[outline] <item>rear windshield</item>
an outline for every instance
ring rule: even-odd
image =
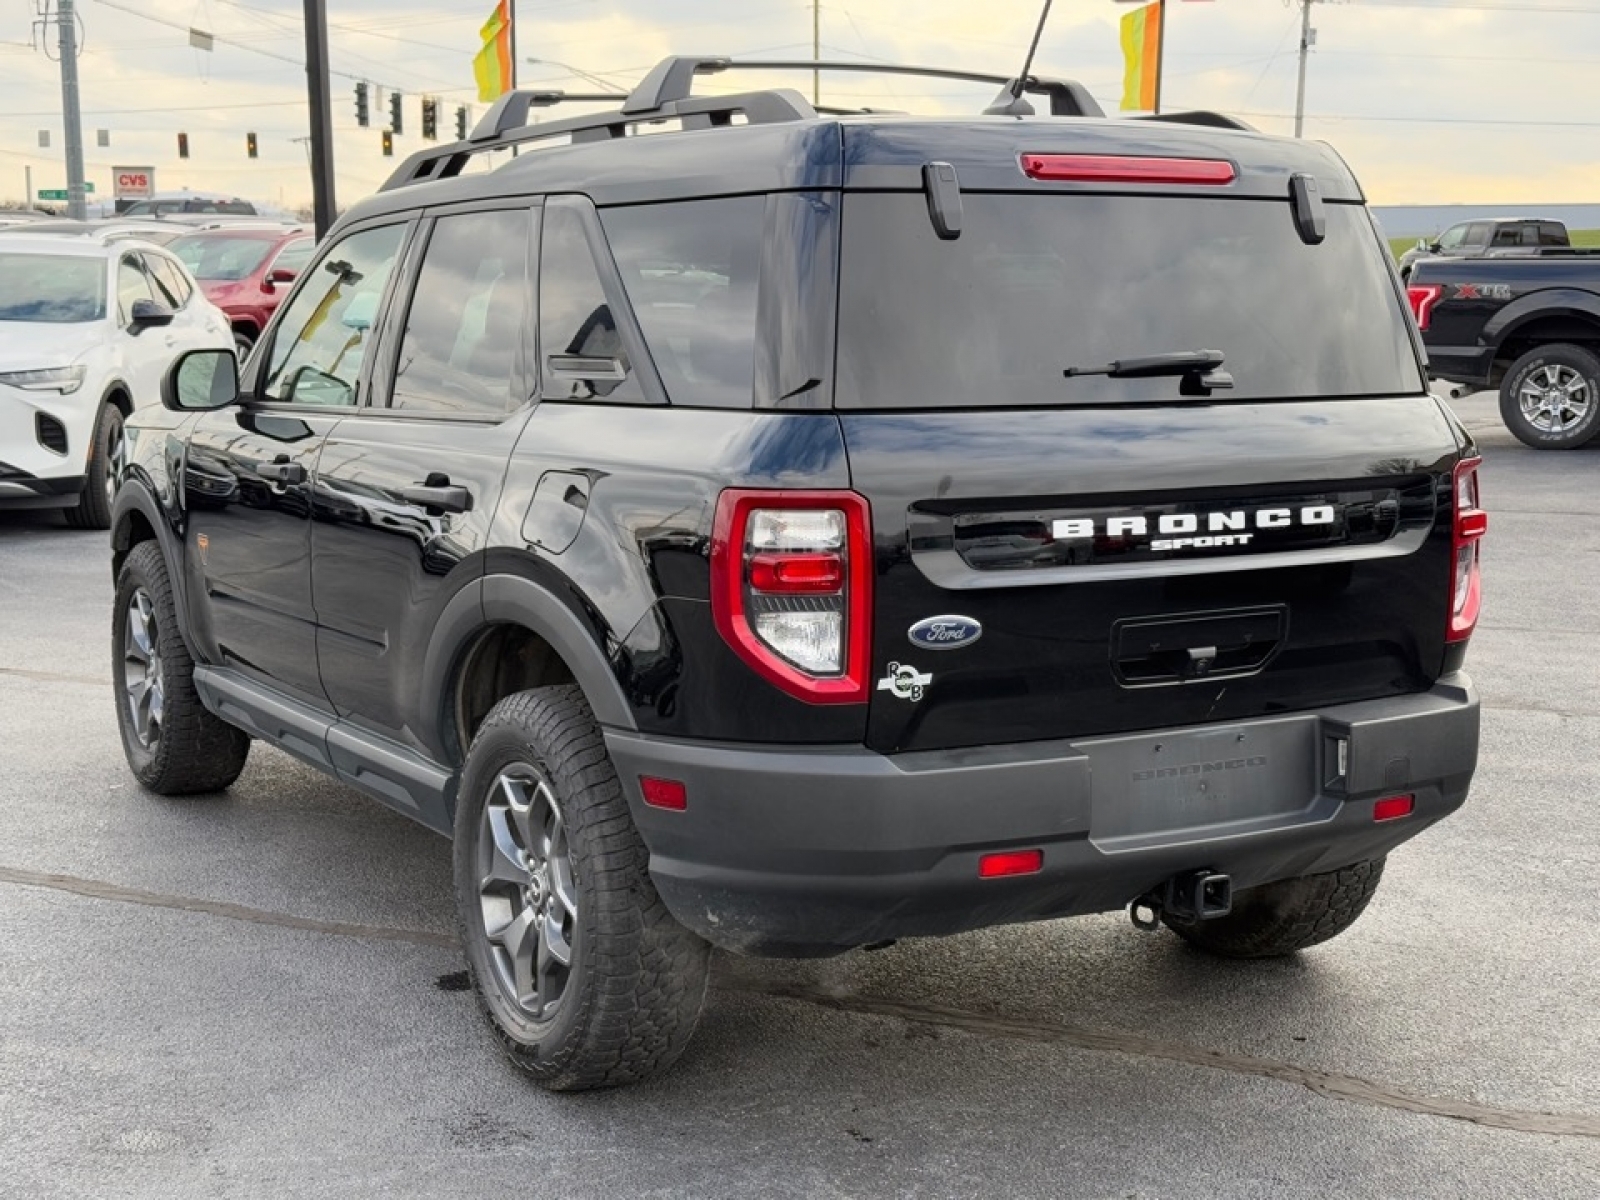
[[[170,243],[169,249],[181,259],[197,279],[213,281],[235,281],[247,278],[259,268],[276,243],[271,238],[231,237],[207,234],[181,237]]]
[[[1308,246],[1298,234],[1288,202],[1137,196],[966,194],[960,239],[944,242],[935,235],[923,195],[851,193],[844,198],[836,402],[845,408],[1103,405],[1176,399],[1181,378],[1063,377],[1065,368],[1094,368],[1118,360],[1205,349],[1221,352],[1236,386],[1214,397],[1245,400],[1417,393],[1425,388],[1400,303],[1366,212],[1360,206],[1329,204],[1326,241]]]
[[[59,324],[99,321],[106,314],[106,265],[101,259],[50,255],[0,253],[0,321]]]

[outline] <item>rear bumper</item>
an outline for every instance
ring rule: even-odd
[[[1429,345],[1427,349],[1429,378],[1445,380],[1460,385],[1471,385],[1481,389],[1489,389],[1495,354],[1495,348],[1477,345],[1463,346],[1438,346]]]
[[[649,853],[652,878],[676,919],[714,943],[739,953],[822,953],[899,937],[943,935],[998,924],[1118,909],[1182,871],[1207,870],[1229,874],[1236,889],[1328,870],[1382,855],[1463,804],[1477,760],[1478,702],[1467,677],[1458,673],[1423,693],[1256,721],[1078,741],[1067,740],[882,756],[858,746],[788,747],[667,740],[611,729],[606,740]],[[1039,874],[979,880],[978,859],[990,851],[1038,847],[1044,854]],[[683,781],[689,800],[684,812],[646,807],[638,784],[641,774]],[[1380,824],[1373,821],[1373,800],[1405,791],[1416,797],[1412,815]]]

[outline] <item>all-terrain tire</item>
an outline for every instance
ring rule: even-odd
[[[1567,450],[1579,448],[1600,435],[1600,358],[1589,350],[1573,344],[1556,343],[1533,348],[1513,362],[1501,383],[1500,410],[1503,422],[1514,436],[1532,448]],[[1564,390],[1570,407],[1554,415],[1547,408],[1529,412],[1529,407],[1544,403],[1538,397]]]
[[[143,786],[161,795],[174,796],[217,792],[232,784],[244,767],[251,742],[247,734],[210,713],[200,701],[193,682],[194,663],[180,633],[169,575],[158,543],[146,540],[131,549],[118,575],[113,615],[112,666],[119,729],[130,768]],[[140,702],[157,683],[158,713],[152,736],[148,705],[141,709]],[[129,631],[134,621],[140,622],[139,630]],[[153,658],[155,670],[144,665]]]
[[[479,1003],[506,1055],[541,1085],[553,1091],[579,1091],[638,1082],[666,1070],[692,1038],[704,1002],[709,970],[710,947],[671,917],[647,874],[648,857],[592,712],[578,687],[564,685],[519,692],[500,701],[481,724],[468,751],[455,820],[455,883],[463,940]],[[562,986],[551,1008],[543,991],[532,1003],[520,998],[508,931],[520,919],[544,932],[534,898],[539,896],[557,922],[557,933],[544,943],[566,949],[570,966],[542,957]],[[543,854],[517,856],[516,848],[536,843],[552,848],[528,877],[544,877],[545,887],[495,877],[494,838],[521,837],[509,858],[526,865]],[[556,905],[557,878],[574,896],[570,911]],[[521,821],[558,834],[509,833]],[[528,815],[536,798],[549,818],[541,823]]]
[[[110,528],[112,502],[117,482],[114,456],[124,437],[122,412],[113,404],[105,403],[101,408],[94,428],[87,464],[85,485],[75,506],[63,510],[67,523],[74,528],[104,530]]]
[[[1382,877],[1385,860],[1381,857],[1332,872],[1276,882],[1236,893],[1230,914],[1222,918],[1186,923],[1162,918],[1169,928],[1197,948],[1223,957],[1247,959],[1285,956],[1329,940],[1350,927],[1365,910]]]

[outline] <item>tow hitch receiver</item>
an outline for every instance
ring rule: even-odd
[[[1142,930],[1153,931],[1159,927],[1163,916],[1184,924],[1224,917],[1231,912],[1231,876],[1205,871],[1195,871],[1172,877],[1163,886],[1140,897],[1130,905],[1129,912],[1133,924]]]

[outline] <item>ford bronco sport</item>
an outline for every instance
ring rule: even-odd
[[[1388,852],[1462,804],[1476,763],[1479,707],[1462,663],[1479,607],[1478,459],[1466,434],[1429,390],[1400,282],[1348,169],[1326,146],[1260,135],[1212,113],[1108,121],[1079,86],[1024,76],[1007,88],[1049,98],[1052,115],[930,119],[818,112],[791,90],[695,97],[694,78],[740,65],[721,59],[669,59],[607,113],[530,125],[531,92],[500,101],[468,141],[423,152],[333,229],[242,370],[229,353],[190,354],[169,373],[162,409],[134,417],[115,515],[113,652],[121,733],[135,777],[162,795],[216,791],[236,779],[253,738],[278,746],[453,839],[463,949],[489,1024],[516,1063],[554,1090],[621,1084],[661,1070],[684,1049],[703,1005],[711,946],[746,955],[827,955],[892,939],[1121,909],[1219,955],[1287,955],[1347,929],[1374,893]],[[515,145],[528,151],[489,172],[462,173],[472,158]]]

